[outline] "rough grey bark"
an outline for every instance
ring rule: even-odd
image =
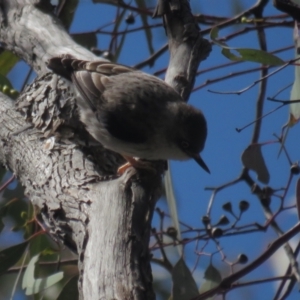
[[[39,74],[47,71],[46,64],[47,60],[51,57],[69,53],[79,58],[93,60],[97,57],[86,49],[75,43],[63,27],[60,21],[50,14],[43,13],[38,7],[39,2],[43,3],[48,1],[31,0],[21,1],[14,0],[10,1],[6,0],[0,0],[1,13],[0,17],[1,27],[0,29],[2,46],[12,51],[33,67],[35,71]]]
[[[154,13],[154,17],[163,16],[165,26],[168,40],[170,55],[170,59],[166,75],[165,81],[170,85],[187,101],[194,85],[196,75],[200,62],[207,58],[211,50],[211,44],[205,39],[203,39],[199,31],[199,27],[191,12],[189,2],[184,0],[158,0],[158,4]]]
[[[150,234],[152,216],[155,204],[160,195],[161,179],[164,164],[157,163],[157,174],[130,169],[121,177],[111,180],[103,180],[103,176],[113,174],[122,160],[119,155],[104,150],[100,147],[88,149],[79,142],[83,130],[78,122],[71,84],[53,74],[45,74],[47,60],[51,57],[68,53],[78,58],[92,60],[97,59],[92,53],[76,44],[65,31],[58,20],[40,9],[43,1],[33,1],[1,0],[0,39],[6,49],[11,50],[31,65],[40,76],[20,97],[17,111],[12,101],[3,95],[0,99],[0,162],[15,173],[25,189],[25,193],[34,204],[40,208],[44,219],[53,234],[61,239],[70,247],[77,250],[79,259],[79,290],[81,299],[154,299],[148,246]],[[178,4],[186,8],[174,11],[166,9],[167,16],[175,14],[180,20],[180,26],[170,22],[165,23],[174,28],[171,40],[175,37],[176,43],[170,42],[172,71],[168,71],[168,81],[187,98],[190,92],[199,61],[207,57],[207,45],[204,41],[206,55],[196,55],[202,52],[194,50],[203,42],[195,25],[186,24],[185,19],[189,22],[194,19],[185,17],[190,13],[187,1],[183,0]],[[174,57],[189,57],[187,67],[173,62]],[[29,123],[35,126],[36,130],[26,130],[18,134],[12,134],[25,126]],[[186,31],[186,27],[194,30]],[[169,27],[166,32],[171,32]]]

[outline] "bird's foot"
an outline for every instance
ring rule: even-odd
[[[118,168],[117,173],[117,174],[121,176],[123,174],[124,174],[127,169],[132,166],[129,162],[128,162],[124,164]]]
[[[139,160],[136,160],[135,158],[123,155],[124,157],[127,161],[128,162],[118,168],[117,174],[122,176],[129,167],[133,167],[137,169],[142,169],[150,171],[154,173],[156,173],[157,172],[155,168],[152,166],[150,162],[143,161]]]

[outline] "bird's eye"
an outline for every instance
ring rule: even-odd
[[[182,140],[181,143],[182,150],[183,149],[188,149],[190,145],[189,144],[186,140]]]

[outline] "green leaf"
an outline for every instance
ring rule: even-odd
[[[9,89],[13,88],[12,84],[11,83],[7,78],[6,76],[0,73],[0,86],[1,92],[4,92],[3,89],[5,86],[9,87]]]
[[[63,272],[59,272],[55,274],[49,276],[45,278],[38,278],[36,279],[34,274],[36,268],[36,264],[39,258],[39,255],[35,255],[37,256],[32,257],[27,267],[23,277],[22,286],[23,289],[26,289],[25,294],[28,295],[32,295],[40,292],[52,286],[58,282],[63,278]]]
[[[9,214],[13,221],[14,227],[16,227],[23,228],[24,226],[25,221],[22,217],[23,213],[28,211],[28,205],[30,205],[28,201],[24,199],[24,190],[22,186],[18,183],[16,187],[14,189],[8,188],[6,188],[3,194],[4,199],[9,202]],[[30,216],[27,217],[30,218]]]
[[[148,20],[148,16],[144,14],[140,14],[142,23],[145,28],[145,33],[147,41],[150,54],[152,54],[154,53],[154,49],[152,43],[152,33],[151,28],[149,28]],[[135,0],[136,3],[139,9],[140,7],[141,11],[143,9],[146,7],[146,4],[144,0]]]
[[[4,224],[2,220],[3,216],[2,217],[2,213],[0,210],[0,233],[1,233],[4,227]]]
[[[8,207],[9,206],[5,205],[1,207],[0,208],[0,234],[1,232],[2,231],[4,227],[4,222],[3,224],[2,218],[5,217],[8,209]]]
[[[292,104],[292,101],[295,101],[300,100],[300,69],[299,62],[298,60],[296,64],[295,62],[295,77],[291,91],[290,99],[289,112],[288,121],[283,127],[283,135],[281,143],[281,146],[279,151],[278,156],[280,155],[284,147],[289,131],[289,129],[299,122],[300,118],[300,103],[296,102]],[[298,23],[296,21],[295,24],[293,35],[294,40],[295,44],[295,58],[298,59],[300,58],[299,52],[300,46],[300,40],[298,27]]]
[[[181,239],[181,233],[177,209],[177,203],[174,191],[171,174],[170,166],[170,162],[168,160],[168,169],[165,174],[165,178],[164,182],[165,186],[166,198],[168,205],[169,210],[173,225],[177,231],[177,237],[180,241]],[[181,254],[182,256],[183,250],[182,245],[181,244],[176,246],[180,256]]]
[[[2,218],[5,217],[8,211],[10,205],[19,200],[15,198],[12,199],[4,204],[4,205],[0,207],[0,232],[2,231],[4,227],[4,223],[2,222]]]
[[[8,269],[16,264],[22,256],[28,244],[28,242],[24,242],[8,248],[7,248],[1,251],[0,252],[0,275],[6,272]]]
[[[254,144],[256,145],[249,145],[244,151],[242,155],[242,162],[244,166],[245,167],[252,170],[256,172],[258,180],[267,185],[270,179],[270,175],[264,160],[264,158],[261,151],[261,145]]]
[[[213,42],[217,45],[221,47],[228,48],[229,50],[229,48],[226,43],[222,42],[218,40],[217,41],[219,30],[217,27],[213,27],[210,33],[210,37]]]
[[[300,100],[300,71],[299,60],[295,65],[295,77],[291,92],[290,99],[291,101],[296,100]],[[291,127],[297,123],[299,121],[300,117],[300,103],[293,103],[295,104],[290,104],[290,114],[288,124]],[[294,33],[295,51],[295,59],[300,58],[300,55],[298,54],[298,50],[300,47],[300,40],[298,28],[297,23],[295,23]]]
[[[217,27],[212,28],[212,29],[210,33],[210,37],[211,39],[214,43],[222,48],[222,54],[229,59],[233,61],[247,61],[260,63],[266,65],[279,66],[284,64],[285,62],[283,60],[276,56],[270,53],[258,49],[242,48],[230,47],[225,43],[218,40],[217,41],[218,35],[218,31],[219,31]],[[240,56],[235,55],[231,50],[237,51],[238,52]]]
[[[2,181],[5,175],[8,171],[2,166],[0,166],[0,183]]]
[[[57,299],[58,300],[73,299],[77,299],[79,298],[78,289],[78,276],[74,276],[66,283],[59,295]]]
[[[219,30],[218,27],[213,27],[210,33],[210,37],[216,44],[220,42],[215,39],[217,39]]]
[[[298,179],[296,185],[296,204],[298,216],[298,220],[300,220],[300,179]]]
[[[50,239],[48,235],[44,234],[40,234],[33,239],[31,240],[29,249],[30,251],[30,257],[32,257],[43,252],[44,255],[48,250],[52,249],[52,245],[53,241]],[[52,255],[56,252],[54,250],[53,248],[51,255]]]
[[[204,276],[205,280],[206,279],[201,286],[199,291],[200,293],[200,294],[212,289],[220,284],[222,280],[222,277],[219,271],[211,264],[210,264],[206,270]],[[213,299],[213,297],[211,297],[207,299]]]
[[[233,61],[241,61],[242,59],[241,57],[237,56],[230,51],[231,50],[227,48],[223,48],[221,52],[224,56]]]
[[[34,276],[35,268],[35,263],[38,261],[39,255],[33,256],[29,263],[24,274],[22,284],[22,288],[24,289],[28,287],[26,286],[30,286],[34,284],[34,280],[35,280]]]
[[[284,64],[285,63],[283,60],[276,56],[270,53],[260,50],[256,49],[242,48],[236,48],[236,50],[241,56],[242,60],[255,62],[260,63],[266,65],[279,66]]]
[[[189,300],[199,295],[198,289],[193,277],[190,271],[181,257],[174,267],[172,271],[172,282],[173,280],[172,299],[174,300]]]
[[[11,52],[7,50],[4,50],[0,55],[0,73],[3,75],[7,75],[7,74],[15,65],[19,60],[19,59],[16,55]]]

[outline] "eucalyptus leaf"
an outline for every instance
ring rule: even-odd
[[[3,75],[7,75],[8,73],[15,65],[19,60],[19,57],[18,57],[14,54],[11,52],[7,50],[4,50],[0,55],[0,73]]]
[[[37,263],[39,258],[39,254],[31,258],[24,274],[22,284],[22,288],[25,289],[25,294],[28,295],[33,295],[38,293],[52,286],[58,282],[63,279],[63,272],[60,272],[56,273],[44,278],[38,278],[36,279],[34,273],[35,275],[36,263]]]
[[[172,282],[173,280],[172,298],[174,300],[189,300],[199,295],[198,289],[194,279],[183,258],[180,258],[179,260],[174,267],[172,271]]]
[[[32,286],[27,286],[26,289],[25,294],[28,295],[33,295],[38,293],[52,286],[57,283],[63,279],[63,272],[59,272],[44,278],[35,279]]]
[[[300,179],[298,179],[296,185],[296,204],[298,216],[298,220],[300,220]]]
[[[3,92],[3,88],[6,86],[9,87],[10,90],[12,88],[12,84],[11,83],[7,78],[6,76],[0,73],[0,88],[1,92]]]
[[[283,126],[283,135],[281,141],[281,147],[279,151],[278,156],[280,155],[284,147],[289,131],[289,129],[299,122],[300,116],[300,103],[296,101],[300,101],[300,72],[299,59],[295,65],[295,76],[291,91],[290,98],[289,112],[288,119],[287,123]],[[300,40],[299,33],[298,24],[299,23],[295,22],[294,31],[293,30],[293,35],[295,46],[295,58],[298,59],[300,58],[299,52],[300,46]]]
[[[28,242],[25,242],[18,244],[0,251],[0,275],[6,272],[8,269],[16,264],[22,256],[28,244]]]
[[[2,231],[4,227],[4,222],[3,224],[2,218],[6,216],[7,214],[8,216],[8,210],[11,204],[12,204],[19,200],[16,198],[14,198],[8,201],[2,206],[0,206],[0,234],[1,232]],[[10,216],[11,218],[11,215]]]
[[[66,283],[59,295],[57,299],[57,300],[74,299],[78,299],[79,296],[78,291],[78,276],[74,276]]]
[[[261,145],[254,144],[256,145],[249,145],[244,151],[242,155],[242,160],[244,167],[245,167],[252,170],[256,172],[258,180],[265,184],[268,184],[270,179],[270,175],[264,160],[264,158],[261,151]]]
[[[210,290],[220,284],[222,280],[222,277],[220,273],[211,263],[208,267],[205,272],[204,277],[206,279],[201,286],[199,290],[200,294]],[[213,299],[213,297],[211,297],[207,299]]]
[[[178,217],[177,204],[172,181],[170,166],[170,162],[168,160],[168,169],[165,174],[165,178],[164,182],[165,186],[166,196],[167,201],[169,210],[173,225],[177,231],[177,237],[180,241],[181,239],[181,233],[179,221]],[[177,249],[179,253],[179,255],[183,255],[183,250],[182,245],[176,245]]]
[[[299,60],[298,62],[295,66],[295,77],[291,92],[290,99],[291,101],[300,100],[300,71]],[[300,117],[300,102],[291,104],[290,105],[290,111],[289,120],[288,124],[290,127],[294,125],[299,121]],[[300,58],[299,52],[300,46],[300,39],[299,35],[298,26],[296,22],[295,25],[294,32],[295,52],[295,58]]]
[[[242,60],[255,62],[260,63],[266,65],[279,66],[284,64],[285,63],[283,60],[276,56],[270,53],[260,50],[256,49],[242,48],[236,48],[236,50],[241,56]]]
[[[233,61],[240,61],[243,59],[239,56],[237,56],[230,51],[231,50],[227,48],[223,48],[221,52],[224,56]]]
[[[283,60],[276,56],[272,54],[262,50],[257,49],[245,48],[230,47],[225,43],[218,40],[217,41],[219,29],[216,27],[212,28],[212,29],[210,33],[210,37],[211,39],[214,43],[222,48],[222,54],[229,59],[233,61],[245,61],[256,62],[265,65],[279,66],[284,64],[285,62]],[[232,51],[236,51],[240,56],[236,55],[237,54],[232,53]]]

